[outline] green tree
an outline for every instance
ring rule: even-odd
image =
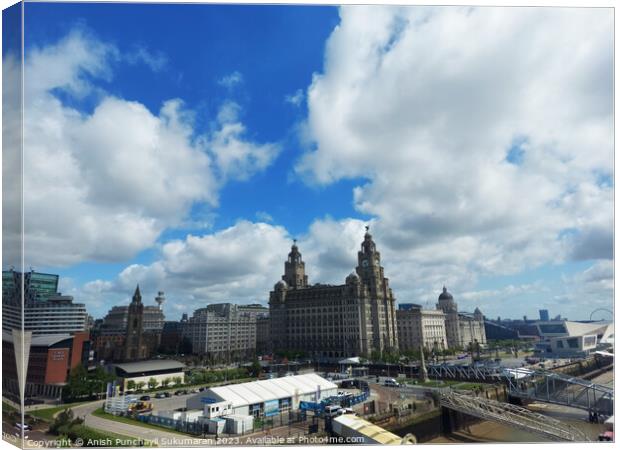
[[[144,387],[146,383],[144,381],[140,381],[136,383],[136,387],[139,391],[143,390]]]
[[[163,379],[161,383],[162,387],[167,388],[168,386],[171,382],[172,381],[171,378],[167,377],[168,378]]]
[[[174,378],[173,376],[173,381],[175,385],[181,385],[183,382],[183,378],[179,376],[175,376]]]
[[[153,377],[151,377],[148,381],[148,386],[150,390],[155,389],[158,385],[159,384],[157,380]]]
[[[135,390],[136,386],[136,382],[133,380],[128,380],[126,384],[127,391],[128,390]]]
[[[68,435],[72,427],[83,423],[83,420],[79,418],[75,418],[72,409],[65,409],[58,414],[50,425],[49,430],[50,434],[61,435]]]
[[[248,375],[259,378],[262,371],[262,367],[260,364],[259,360],[256,358],[248,369]]]

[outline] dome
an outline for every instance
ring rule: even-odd
[[[452,294],[448,292],[445,286],[443,288],[443,292],[440,294],[439,299],[440,300],[453,300],[453,298]]]
[[[346,284],[359,282],[360,279],[356,272],[352,272],[347,276],[346,280]]]
[[[283,280],[281,280],[277,282],[274,287],[277,290],[282,290],[287,288],[287,283]]]

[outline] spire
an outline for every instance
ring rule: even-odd
[[[141,302],[141,295],[139,287],[139,285],[138,283],[135,292],[133,296],[133,301],[139,303]]]

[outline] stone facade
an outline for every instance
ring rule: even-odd
[[[476,343],[483,345],[487,343],[483,315],[477,307],[472,316],[458,313],[458,307],[453,297],[444,286],[443,291],[438,298],[437,309],[443,311],[446,317],[446,331],[447,343],[449,348],[459,348],[466,349],[472,344]]]
[[[141,295],[138,285],[128,309],[127,322],[123,354],[123,360],[128,361],[133,361],[148,358],[148,353],[147,348],[144,344],[143,335],[143,310],[144,306],[141,300]]]
[[[422,346],[430,350],[434,349],[441,350],[448,348],[446,333],[446,315],[440,310],[424,310],[420,308],[413,308],[409,309],[400,309],[396,312],[397,316],[398,336],[400,350],[405,351],[417,351]]]
[[[339,358],[351,356],[369,356],[373,351],[380,352],[398,350],[395,307],[395,300],[382,266],[379,253],[371,235],[367,232],[358,255],[358,267],[345,279],[345,284],[336,286],[319,284],[309,285],[303,260],[296,244],[292,248],[285,263],[284,275],[271,292],[269,302],[272,346],[275,351],[298,351],[310,356],[321,358]]]
[[[222,361],[227,362],[246,359],[254,356],[256,349],[256,325],[257,313],[245,311],[243,307],[228,303],[211,305],[196,310],[183,327],[183,336],[188,338],[192,344],[192,352],[205,357],[213,361]]]
[[[93,328],[92,334],[97,360],[116,361],[124,361],[128,357],[125,351],[127,331],[130,324],[129,319],[131,305],[112,307],[102,321]],[[140,306],[133,306],[141,310],[141,340],[143,358],[149,358],[160,346],[165,320],[161,305],[157,300],[163,298],[163,293],[159,292],[156,298],[156,305],[143,305],[140,295]],[[136,312],[134,309],[134,318]]]

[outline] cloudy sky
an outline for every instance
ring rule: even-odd
[[[348,7],[76,4],[25,4],[25,127],[24,186],[26,267],[60,274],[62,291],[85,303],[92,316],[100,317],[113,305],[127,302],[138,282],[148,303],[159,289],[169,298],[164,308],[170,320],[211,302],[267,302],[269,291],[280,277],[292,239],[297,238],[311,282],[341,283],[354,268],[365,225],[369,224],[398,301],[433,305],[445,283],[464,312],[479,307],[488,317],[537,317],[540,307],[573,319],[587,319],[592,310],[613,305],[613,13],[612,9],[346,6]],[[2,55],[4,80],[18,75],[15,55],[6,45]],[[5,243],[3,266],[13,264],[16,256]]]

